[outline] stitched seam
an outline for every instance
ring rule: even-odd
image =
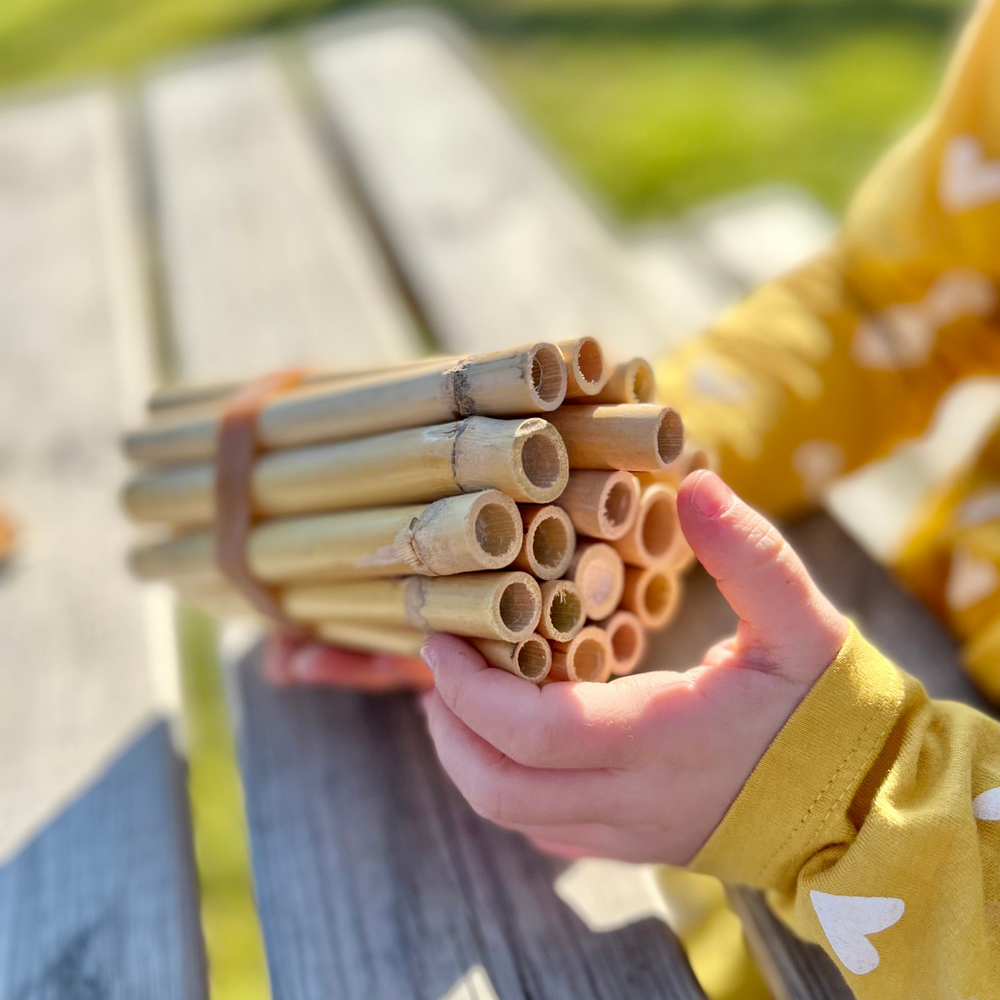
[[[853,758],[859,753],[867,733],[879,717],[876,712],[859,735],[855,745],[843,760],[822,790],[817,794],[805,813],[782,844],[775,852],[769,865],[762,869],[761,874],[762,879],[778,861],[782,853],[798,834],[801,829],[808,821],[814,810],[837,780]],[[846,787],[832,804],[820,822],[820,826],[824,823],[847,792]],[[894,723],[892,719],[882,728],[878,739],[884,739]]]

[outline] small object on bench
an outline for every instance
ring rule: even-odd
[[[13,523],[6,513],[4,508],[0,505],[0,566],[2,566],[9,558],[13,550],[15,541],[16,533]]]

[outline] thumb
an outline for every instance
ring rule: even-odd
[[[813,679],[835,658],[846,637],[849,624],[818,589],[794,551],[774,526],[740,499],[713,473],[702,469],[686,477],[678,493],[678,513],[685,536],[702,565],[716,580],[720,591],[742,620],[737,636],[739,649],[761,657],[760,667],[775,669],[798,679]]]

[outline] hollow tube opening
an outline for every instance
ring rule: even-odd
[[[558,592],[550,605],[548,616],[551,627],[556,631],[563,634],[572,632],[581,621],[583,617],[583,607],[578,595],[566,589]]]
[[[582,381],[593,386],[600,386],[604,372],[604,363],[600,348],[596,341],[586,338],[580,345],[577,353],[576,362],[577,371]]]
[[[531,625],[537,610],[536,598],[531,589],[524,583],[516,581],[509,584],[504,590],[500,598],[499,611],[501,620],[505,626],[513,632],[520,632],[527,628]]]
[[[538,639],[530,639],[524,642],[517,654],[517,666],[524,677],[530,680],[537,680],[543,676],[549,663],[549,657],[543,641]]]
[[[643,362],[642,364],[637,365],[632,375],[632,394],[636,403],[651,403],[655,394],[655,381],[651,369]]]
[[[604,503],[604,512],[611,527],[617,527],[626,523],[630,516],[635,499],[635,494],[625,483],[615,482],[608,491]]]
[[[605,650],[601,643],[594,639],[588,638],[579,643],[573,654],[573,663],[576,676],[580,681],[589,681],[601,676],[605,666]]]
[[[563,521],[557,516],[541,517],[535,522],[531,543],[531,550],[533,558],[540,567],[548,569],[559,565],[564,558],[570,543],[569,533]]]
[[[625,622],[621,622],[610,633],[609,637],[616,660],[624,662],[632,659],[638,649],[639,639],[632,624]]]
[[[646,587],[643,596],[643,603],[650,616],[656,617],[663,613],[667,606],[669,600],[671,587],[669,579],[663,574],[658,573],[653,575]]]
[[[671,497],[661,494],[646,509],[641,530],[642,543],[645,549],[655,560],[666,554],[672,542],[676,526],[675,505]]]
[[[683,439],[683,426],[680,418],[676,411],[668,409],[664,413],[657,430],[657,448],[660,461],[667,464],[675,458],[679,452]]]
[[[565,392],[565,368],[563,360],[555,348],[545,345],[537,347],[531,363],[531,386],[541,401],[545,403],[558,403]]]
[[[487,503],[478,512],[475,522],[475,535],[477,542],[484,552],[492,556],[502,556],[511,553],[517,541],[517,529],[511,512],[499,504]]]
[[[560,473],[560,451],[554,439],[544,432],[530,434],[524,442],[520,457],[522,468],[527,479],[538,489],[549,489],[558,481]]]

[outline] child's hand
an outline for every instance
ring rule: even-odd
[[[839,650],[847,635],[848,623],[818,591],[799,560],[775,528],[736,497],[712,472],[698,471],[686,479],[677,498],[682,527],[694,551],[741,619],[736,635],[709,650],[701,664],[684,673],[654,672],[624,677],[607,684],[557,683],[538,688],[488,666],[469,645],[452,636],[433,636],[423,648],[437,685],[425,698],[430,730],[443,766],[478,813],[502,825],[525,833],[542,848],[570,855],[596,855],[637,862],[687,863],[711,834],[773,738]]]
[[[275,635],[270,641],[265,654],[264,675],[275,686],[310,685],[341,687],[372,693],[384,693],[410,689],[425,690],[433,686],[433,675],[421,659],[383,654],[366,654],[313,642],[297,640]]]

